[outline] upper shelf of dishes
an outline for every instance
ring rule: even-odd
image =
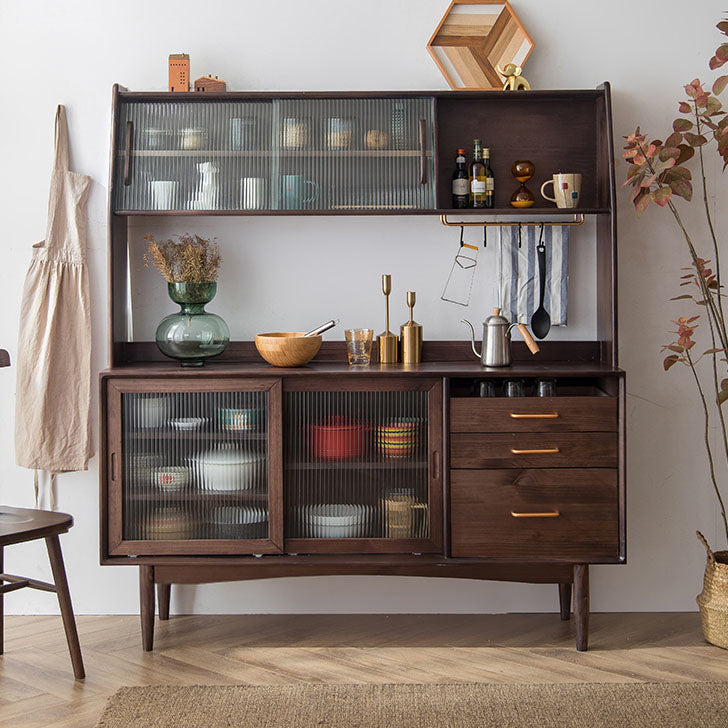
[[[534,214],[609,213],[613,208],[613,162],[609,92],[608,86],[592,91],[383,93],[195,94],[115,92],[111,191],[112,211],[118,215],[277,214],[429,214],[453,211],[452,180],[458,148],[470,150],[476,137],[488,148],[495,181],[495,205],[485,214]],[[582,187],[578,210],[562,210],[538,194],[542,183],[558,171],[582,174]],[[514,160],[530,159],[537,169],[529,185],[537,201],[529,210],[514,210],[508,203],[519,184],[510,171]]]

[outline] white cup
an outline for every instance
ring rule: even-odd
[[[577,173],[556,173],[552,175],[552,179],[545,181],[541,187],[541,193],[543,197],[555,203],[558,208],[573,208],[578,207],[581,189],[582,175]],[[553,184],[554,190],[554,197],[548,196],[543,189],[549,184]]]
[[[152,204],[153,208],[159,210],[166,210],[175,209],[178,188],[180,184],[176,181],[164,180],[154,180],[149,182]]]
[[[247,210],[257,210],[265,208],[266,179],[261,177],[246,177],[241,179],[241,208]]]

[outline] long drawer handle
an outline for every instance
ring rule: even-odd
[[[511,448],[511,454],[555,454],[560,452],[559,448],[532,449],[519,449]]]
[[[514,419],[554,419],[560,416],[558,412],[550,413],[528,413],[524,414],[511,412],[510,417]]]
[[[551,518],[558,517],[562,514],[557,510],[546,512],[521,512],[511,511],[511,516],[515,518]]]

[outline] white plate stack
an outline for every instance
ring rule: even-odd
[[[317,538],[345,538],[362,537],[367,535],[373,511],[373,507],[357,504],[320,504],[301,507],[302,518],[307,536]]]

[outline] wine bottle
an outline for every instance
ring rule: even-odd
[[[490,164],[490,149],[486,147],[483,151],[485,170],[485,181],[486,185],[485,196],[485,208],[494,208],[494,195],[495,183],[494,176]]]
[[[486,169],[482,157],[481,141],[477,138],[474,142],[474,157],[469,169],[470,194],[469,196],[470,206],[474,208],[484,208],[486,205]]]
[[[469,207],[469,176],[466,166],[465,149],[459,148],[457,151],[455,170],[452,177],[452,208],[465,208]]]

